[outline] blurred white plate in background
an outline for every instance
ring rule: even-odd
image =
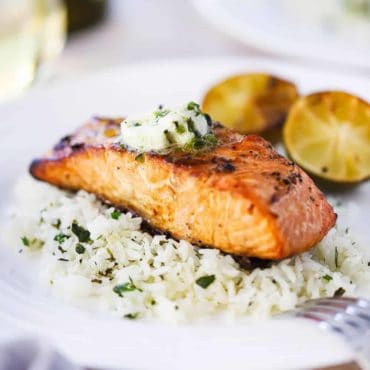
[[[370,68],[370,15],[364,16],[348,13],[341,5],[345,1],[335,0],[327,0],[319,2],[310,0],[209,0],[192,0],[193,4],[203,17],[220,29],[246,44],[264,50],[284,55],[352,65],[353,66]]]
[[[223,324],[215,322],[179,327],[150,322],[119,320],[71,307],[53,298],[39,285],[35,265],[10,250],[9,246],[0,245],[0,339],[14,337],[14,331],[32,333],[45,337],[78,363],[95,367],[104,367],[132,369],[241,369],[251,368],[280,369],[317,367],[349,360],[352,354],[338,338],[321,331],[312,324],[291,319],[270,320],[257,322],[238,321],[233,324]],[[344,89],[369,99],[368,81],[358,78],[258,59],[205,59],[203,60],[161,61],[153,63],[124,66],[32,91],[22,100],[0,107],[0,169],[0,198],[2,218],[6,205],[10,202],[13,185],[17,177],[25,173],[31,160],[47,149],[63,135],[73,130],[92,115],[122,115],[151,109],[159,104],[173,105],[192,100],[200,100],[206,89],[215,82],[231,74],[249,71],[266,71],[294,80],[302,93],[323,89]],[[346,195],[352,199],[362,203],[364,216],[350,227],[359,231],[367,229],[370,206],[370,185],[368,181]]]

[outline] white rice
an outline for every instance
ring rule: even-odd
[[[336,227],[331,230],[322,242],[309,252],[282,261],[264,269],[257,268],[250,272],[241,268],[231,256],[222,254],[216,249],[197,248],[185,241],[177,241],[162,235],[152,236],[140,230],[141,218],[123,212],[117,219],[112,218],[113,208],[103,204],[94,196],[83,191],[73,194],[59,190],[49,185],[37,182],[28,177],[21,180],[16,187],[16,200],[10,223],[6,231],[7,243],[29,254],[40,256],[41,263],[40,270],[41,279],[50,286],[55,294],[71,302],[93,301],[95,308],[112,312],[120,317],[137,318],[153,318],[174,322],[194,320],[212,315],[223,315],[229,318],[244,316],[265,317],[269,315],[294,308],[298,303],[312,298],[329,297],[340,291],[347,295],[354,295],[359,288],[370,285],[370,267],[361,247],[348,231],[344,223],[346,210],[337,209],[339,220]],[[79,240],[70,228],[73,222],[90,231],[90,242],[84,242],[81,255],[75,251]],[[214,275],[214,281],[206,288],[199,285],[197,279],[207,276],[208,284]],[[53,239],[59,234],[68,235],[58,242]],[[23,246],[21,237],[26,237],[25,241],[29,246]]]

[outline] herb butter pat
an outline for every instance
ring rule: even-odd
[[[160,107],[156,111],[141,117],[130,117],[121,123],[121,144],[127,148],[143,152],[156,151],[162,151],[171,148],[178,147],[176,148],[186,147],[194,141],[199,139],[206,138],[211,134],[211,121],[208,115],[204,114],[200,109],[198,104],[191,102],[184,106],[173,110]]]

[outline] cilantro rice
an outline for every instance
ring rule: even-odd
[[[23,251],[23,255],[37,255],[40,262],[40,278],[58,296],[75,303],[92,302],[95,309],[111,312],[119,317],[131,319],[152,318],[173,322],[191,321],[213,315],[222,315],[230,319],[242,316],[264,317],[290,309],[307,299],[337,295],[354,295],[357,289],[370,285],[370,267],[361,247],[345,226],[346,210],[336,209],[339,214],[337,226],[330,231],[323,241],[310,251],[263,269],[245,270],[229,255],[225,255],[215,249],[197,248],[185,241],[177,241],[163,235],[151,235],[141,230],[142,219],[129,213],[125,213],[103,204],[94,196],[83,191],[73,194],[26,177],[18,183],[15,193],[15,203],[6,233],[7,243]]]

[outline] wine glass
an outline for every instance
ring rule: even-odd
[[[66,12],[64,3],[60,0],[1,0],[0,5],[0,102],[17,96],[34,81],[37,72],[40,66],[53,60],[61,51],[64,45],[66,30]]]

